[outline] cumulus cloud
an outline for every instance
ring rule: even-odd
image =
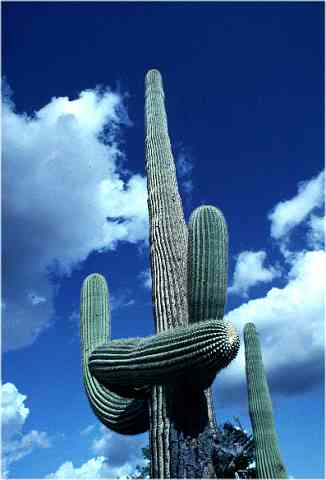
[[[108,478],[112,478],[112,473],[106,464],[104,457],[97,457],[89,460],[83,464],[79,467],[74,467],[73,463],[69,461],[65,462],[58,468],[56,472],[48,474],[45,478],[54,479],[52,478],[67,479],[87,479]]]
[[[265,297],[249,301],[229,313],[226,318],[234,323],[242,333],[245,323],[250,322],[255,323],[260,337],[264,363],[270,383],[276,391],[284,393],[295,393],[311,389],[315,385],[320,383],[322,379],[324,348],[324,299],[326,271],[326,255],[324,251],[311,251],[298,254],[289,272],[287,285],[283,288],[271,288]],[[225,372],[221,373],[221,382],[230,389],[240,387],[245,381],[245,372],[244,351],[243,346],[236,359]]]
[[[25,422],[30,412],[29,408],[24,404],[27,397],[19,392],[14,384],[7,383],[2,386],[2,444],[3,454],[2,458],[3,462],[2,467],[4,476],[8,475],[10,465],[29,454],[37,448],[48,448],[50,445],[50,441],[46,433],[33,430],[27,433],[23,434],[22,430]]]
[[[2,321],[4,346],[6,350],[15,349],[31,344],[43,329],[50,325],[54,312],[53,304],[54,290],[47,273],[55,268],[57,272],[67,274],[93,251],[103,251],[116,248],[119,241],[148,242],[147,190],[145,178],[137,174],[122,177],[121,167],[124,157],[118,142],[122,124],[126,123],[127,116],[121,96],[107,89],[82,91],[77,99],[70,100],[66,97],[54,98],[32,116],[15,112],[13,102],[4,99],[2,116],[3,138],[3,300],[6,306]]]
[[[278,240],[285,236],[295,227],[307,218],[307,217],[314,209],[322,206],[324,197],[324,173],[323,171],[309,181],[301,182],[298,187],[298,194],[289,200],[279,202],[268,216],[271,222],[271,235],[274,239]]]
[[[113,467],[120,467],[125,464],[129,464],[134,469],[141,460],[141,448],[145,446],[145,442],[147,438],[146,434],[139,435],[134,437],[127,437],[110,431],[101,425],[100,430],[100,435],[93,441],[91,449],[97,455],[103,455],[108,459],[108,463]]]
[[[308,224],[309,232],[308,230],[307,236],[308,244],[311,248],[316,249],[321,249],[324,247],[325,227],[325,221],[324,217],[312,214],[309,219]]]
[[[135,472],[137,465],[143,466],[144,462],[141,452],[141,448],[145,445],[145,438],[143,434],[133,438],[123,436],[109,431],[101,425],[99,434],[92,444],[91,449],[96,456],[83,464],[79,467],[74,467],[73,463],[69,461],[62,464],[57,471],[46,476],[46,478],[84,479],[97,478],[125,478]],[[86,428],[86,434],[92,429]]]
[[[269,218],[272,224],[271,235],[276,239],[284,260],[283,270],[286,274],[284,279],[286,283],[283,288],[272,287],[264,297],[248,301],[227,314],[226,318],[234,323],[241,333],[246,322],[255,322],[260,338],[263,358],[269,384],[272,390],[287,395],[304,392],[322,384],[324,367],[324,329],[326,270],[326,252],[322,249],[324,242],[324,217],[311,212],[322,205],[321,192],[323,173],[311,180],[300,185],[298,195],[288,201],[278,203]],[[220,398],[229,401],[236,401],[245,394],[245,364],[244,347],[242,343],[237,357],[225,371],[221,372],[215,385],[224,385],[218,390]],[[290,234],[293,228],[299,225],[303,228],[305,245],[301,250],[297,249],[294,241]],[[288,237],[284,249],[284,236]]]
[[[238,255],[233,276],[233,284],[228,288],[228,292],[232,294],[238,294],[247,297],[249,289],[259,283],[265,282],[263,283],[269,282],[275,278],[280,276],[281,274],[279,270],[271,266],[267,268],[263,266],[267,255],[265,251],[260,251],[256,252],[250,251],[244,251]]]
[[[264,297],[248,301],[227,314],[226,318],[234,323],[242,335],[245,323],[252,322],[256,325],[260,338],[264,363],[268,381],[272,391],[287,395],[299,393],[309,390],[322,383],[323,379],[324,359],[324,309],[326,278],[326,253],[323,249],[324,241],[324,216],[314,213],[322,204],[322,190],[323,172],[316,177],[299,185],[298,194],[285,202],[279,202],[268,217],[271,222],[271,234],[276,240],[283,258],[282,273],[285,284],[283,288],[271,287]],[[221,401],[236,402],[246,396],[245,362],[244,347],[242,342],[238,355],[228,368],[220,373],[215,383]],[[235,270],[234,280],[231,290],[242,291],[241,277],[245,279],[245,274],[241,275],[238,266],[242,257],[240,253]],[[303,233],[304,246],[299,250],[291,234],[293,229],[299,225]],[[261,254],[255,257],[260,271],[266,256]]]

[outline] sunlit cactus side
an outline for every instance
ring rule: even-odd
[[[245,355],[249,410],[255,444],[257,473],[259,478],[269,478],[273,479],[288,478],[285,466],[282,460],[278,444],[278,440],[275,427],[272,404],[264,368],[259,340],[255,325],[252,323],[246,323],[244,331]]]
[[[121,434],[134,434],[146,432],[149,427],[148,404],[148,399],[135,399],[129,390],[129,398],[124,397],[108,389],[99,383],[90,372],[88,364],[90,353],[98,346],[108,342],[110,339],[110,322],[109,295],[107,285],[103,276],[98,274],[91,274],[84,280],[81,293],[81,335],[82,367],[84,386],[88,399],[93,410],[96,415],[103,424],[112,430]]]

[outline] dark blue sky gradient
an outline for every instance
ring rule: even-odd
[[[2,73],[12,90],[16,111],[31,114],[50,102],[52,97],[68,96],[75,99],[83,89],[104,85],[127,94],[125,103],[132,126],[124,126],[121,140],[127,159],[125,167],[144,176],[144,79],[147,69],[156,68],[161,71],[164,83],[170,135],[175,152],[183,145],[190,151],[194,166],[192,173],[194,188],[191,198],[184,196],[186,216],[198,205],[212,203],[221,208],[228,222],[230,241],[230,276],[234,268],[234,257],[242,251],[269,248],[276,263],[280,255],[270,238],[267,214],[278,202],[293,197],[297,192],[297,184],[318,174],[323,166],[324,144],[324,99],[323,2],[227,2],[207,3],[67,2],[2,3]],[[73,434],[95,421],[81,386],[78,322],[68,321],[69,314],[78,309],[81,282],[88,273],[98,271],[106,276],[113,294],[129,291],[136,305],[113,311],[113,338],[150,334],[154,331],[150,292],[143,289],[137,276],[148,265],[148,248],[141,253],[132,244],[121,244],[117,250],[103,254],[93,253],[82,266],[69,277],[55,279],[59,282],[53,326],[43,333],[32,346],[6,354],[3,370],[3,380],[15,383],[30,400],[32,414],[27,427],[46,431],[55,436],[71,425],[59,448],[68,453],[64,457],[52,449],[41,451],[42,457],[32,465],[28,456],[12,467],[13,474],[24,479],[32,473],[35,478],[54,472],[63,461],[70,459],[77,466],[89,459],[87,448],[74,445]],[[282,423],[292,415],[304,423],[300,432],[310,436],[308,425],[311,420],[314,432],[310,465],[301,448],[296,448],[298,427],[293,420],[280,432],[281,446],[291,475],[302,478],[323,477],[322,427],[316,420],[321,414],[321,390],[307,394],[301,403],[290,398],[282,398],[279,417]],[[218,418],[230,418],[237,413],[234,408],[221,407]],[[252,298],[265,294],[270,285],[253,288]],[[243,301],[230,296],[227,310],[235,308]],[[306,416],[312,401],[311,419],[304,420],[302,411]]]
[[[159,68],[163,75],[166,94],[171,141],[190,145],[195,161],[193,174],[202,202],[209,203],[218,190],[220,206],[228,218],[235,249],[243,248],[243,241],[237,233],[244,228],[254,232],[258,217],[263,217],[273,205],[275,189],[282,199],[289,194],[288,183],[292,183],[294,195],[297,182],[319,172],[323,148],[323,32],[321,3],[187,3],[65,3],[3,4],[3,72],[14,92],[14,100],[18,111],[32,112],[44,105],[54,96],[68,96],[74,99],[82,89],[103,85],[118,86],[123,92],[128,91],[127,109],[134,128],[127,128],[125,134],[127,159],[132,160],[133,170],[144,172],[143,118],[144,98],[144,74],[151,67]],[[201,170],[201,159],[211,166],[212,176]],[[262,196],[260,183],[255,179],[266,177],[266,187]],[[246,214],[239,217],[239,203]],[[229,201],[229,191],[235,192]],[[259,231],[255,237],[260,242]]]

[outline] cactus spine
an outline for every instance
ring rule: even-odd
[[[143,338],[132,338],[111,341],[109,337],[110,325],[108,290],[104,278],[97,274],[91,275],[84,281],[81,298],[81,332],[84,382],[87,396],[96,415],[106,426],[120,433],[133,434],[149,430],[151,450],[151,477],[157,478],[212,478],[213,434],[215,423],[210,387],[218,371],[228,365],[237,354],[239,347],[239,337],[231,324],[223,320],[226,290],[227,252],[227,232],[223,214],[213,207],[199,207],[190,219],[189,232],[185,223],[168,132],[161,75],[157,70],[150,70],[146,76],[145,109],[146,135],[145,139],[150,229],[150,246],[154,312],[156,335]]]
[[[282,460],[278,445],[278,440],[275,428],[272,405],[271,399],[264,369],[259,339],[254,323],[246,323],[244,331],[245,352],[249,410],[255,443],[256,455],[256,463],[257,473],[259,478],[270,478],[275,479],[284,478],[288,478],[286,470]]]

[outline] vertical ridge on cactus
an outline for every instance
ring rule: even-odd
[[[212,371],[215,376],[218,371],[226,367],[235,357],[238,351],[240,343],[239,337],[236,333],[233,326],[228,322],[219,320],[209,320],[184,327],[178,327],[144,339],[130,339],[127,347],[124,340],[115,340],[108,344],[97,347],[90,356],[89,361],[90,371],[101,383],[127,385],[136,387],[148,384],[167,384],[176,382],[182,376],[191,373],[193,381],[195,385],[202,383],[208,387],[212,380]]]
[[[150,227],[150,231],[152,286],[152,293],[156,333],[178,326],[188,325],[188,310],[186,285],[187,230],[176,179],[176,173],[168,131],[167,119],[164,102],[164,95],[162,78],[159,72],[153,69],[147,72],[145,80],[145,149]],[[171,421],[166,411],[165,398],[167,394],[165,387],[158,384],[152,391],[150,412],[151,438],[157,439],[152,445],[151,475],[155,478],[169,478],[175,474],[171,471],[170,452],[170,438]]]
[[[228,253],[228,239],[227,226],[223,215],[221,211],[215,207],[203,205],[193,211],[189,219],[188,232],[188,295],[189,323],[196,322],[210,318],[218,319],[223,319],[227,287]],[[216,418],[211,388],[205,391],[208,407],[208,413],[210,425],[213,431],[217,430]],[[215,376],[214,371],[212,381]]]
[[[212,206],[201,206],[193,211],[190,218],[189,223],[188,260],[188,292],[189,314],[189,323],[196,322],[207,319],[222,319],[224,315],[224,310],[226,298],[228,259],[227,255],[228,247],[228,238],[226,222],[223,215],[220,210]]]
[[[259,339],[254,323],[246,323],[244,330],[245,354],[249,409],[255,443],[257,473],[259,478],[270,478],[275,479],[284,478],[288,478],[285,466],[282,460],[278,444],[278,440],[275,427],[272,404],[263,364]]]
[[[182,206],[176,179],[176,173],[168,131],[167,119],[165,110],[163,85],[160,73],[156,70],[151,70],[146,74],[145,85],[145,123],[146,129],[145,146],[150,226],[151,262],[152,272],[154,312],[157,332],[180,325],[186,325],[188,321],[188,312],[186,282],[187,232]]]
[[[112,430],[122,434],[133,434],[142,433],[148,430],[149,426],[147,399],[124,398],[101,385],[93,376],[90,372],[88,365],[88,358],[93,349],[109,340],[110,336],[110,316],[107,284],[103,276],[98,274],[91,274],[84,280],[81,295],[81,341],[83,378],[85,390],[90,404],[95,414],[103,424]]]

